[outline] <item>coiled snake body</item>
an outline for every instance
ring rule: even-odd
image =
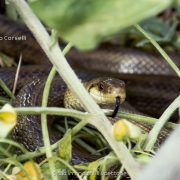
[[[127,49],[108,44],[103,44],[96,50],[84,53],[80,53],[75,50],[71,50],[67,57],[70,63],[79,74],[80,78],[86,81],[98,76],[112,76],[125,81],[126,83],[127,95],[127,101],[139,111],[143,113],[157,117],[159,117],[165,109],[179,93],[180,87],[180,82],[175,74],[159,55],[150,53],[146,53],[138,50]],[[35,41],[30,32],[22,25],[16,23],[0,15],[0,37],[11,36],[26,36],[26,41],[19,41],[13,40],[9,41],[4,39],[0,41],[0,51],[7,53],[7,54],[16,58],[18,58],[22,52],[24,64],[36,64],[33,66],[22,67],[20,73],[17,90],[17,98],[13,105],[18,106],[37,106],[41,105],[41,99],[46,77],[49,71],[45,65],[48,61],[46,56]],[[19,142],[20,142],[27,148],[32,151],[43,144],[42,141],[42,136],[39,116],[31,116],[20,116],[18,119],[18,123],[13,133],[14,138]],[[62,79],[57,77],[53,82],[48,104],[50,106],[62,106],[64,103],[64,95],[66,87]],[[0,78],[7,83],[10,88],[12,88],[15,72],[14,68],[2,68],[0,71]],[[55,142],[59,138],[57,133],[51,130],[51,121],[49,121],[49,131],[51,139],[51,142]],[[82,157],[79,160],[79,152],[73,151],[73,163],[83,162]],[[178,53],[170,55],[178,66],[180,66],[179,55]],[[149,126],[141,124],[145,130],[149,130]],[[165,129],[161,136],[162,137],[168,133]],[[101,89],[101,82],[96,86]],[[4,94],[0,90],[0,95]],[[125,107],[124,110],[130,110]],[[131,108],[131,112],[135,109]]]

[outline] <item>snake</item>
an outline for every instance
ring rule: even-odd
[[[117,96],[119,97],[122,103],[125,99],[127,93],[126,99],[127,103],[123,103],[120,110],[130,112],[140,113],[155,117],[159,117],[167,107],[179,94],[180,86],[180,82],[175,73],[158,53],[152,52],[146,52],[136,49],[120,47],[112,43],[103,43],[96,49],[89,52],[80,52],[74,48],[68,53],[67,57],[68,61],[84,84],[84,86],[90,94],[99,105],[104,106],[114,103]],[[17,107],[40,106],[42,101],[42,94],[45,83],[51,67],[47,57],[41,49],[31,33],[22,23],[13,21],[6,17],[0,15],[0,37],[2,37],[0,44],[0,51],[18,60],[21,53],[23,58],[23,65],[21,68],[16,90],[16,99],[12,104]],[[13,138],[18,142],[22,144],[30,151],[35,151],[38,147],[43,146],[42,137],[40,116],[30,115],[19,115],[17,124],[12,133]],[[54,78],[48,101],[48,106],[57,106],[77,109],[82,111],[83,107],[68,89],[62,78],[58,76]],[[14,67],[0,68],[0,77],[7,85],[11,89],[12,89],[16,72]],[[86,156],[74,145],[72,159],[72,163],[75,164],[92,161],[95,157]],[[48,123],[48,127],[51,143],[55,143],[60,138],[58,133],[52,128],[52,124],[57,117],[50,116]],[[169,54],[178,67],[180,67],[179,52],[173,52]],[[163,129],[160,134],[158,139],[160,143],[169,135],[169,129]],[[147,133],[152,127],[144,123],[135,123]],[[12,37],[25,37],[25,40],[17,40]],[[5,95],[1,88],[0,93],[1,97]],[[171,119],[177,120],[178,113]],[[65,43],[60,43],[61,48],[65,46]],[[8,41],[6,37],[11,37]]]

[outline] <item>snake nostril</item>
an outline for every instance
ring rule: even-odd
[[[120,87],[124,88],[125,87],[125,83],[123,82],[121,82],[120,85]]]

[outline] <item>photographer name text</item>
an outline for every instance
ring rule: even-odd
[[[25,35],[21,35],[23,36],[0,36],[0,41],[4,40],[7,41],[25,41],[27,39]]]

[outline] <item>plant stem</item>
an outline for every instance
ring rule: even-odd
[[[44,145],[45,146],[46,156],[48,160],[49,166],[50,171],[52,180],[58,180],[58,177],[56,176],[54,176],[54,174],[56,171],[55,163],[53,158],[50,158],[53,156],[50,145],[50,141],[49,136],[47,124],[47,117],[46,113],[42,113],[41,116],[41,123],[42,133]],[[44,88],[42,100],[42,107],[46,107],[48,103],[49,92],[51,84],[52,81],[54,76],[55,76],[56,72],[55,68],[53,67],[48,77]]]
[[[72,136],[73,136],[79,132],[82,128],[88,124],[88,121],[84,120],[80,122],[75,126],[73,127],[72,132]]]
[[[33,107],[16,107],[18,108],[14,108],[18,115],[26,115],[30,114],[33,115],[37,115],[43,113],[45,113],[51,115],[67,116],[77,118],[85,121],[88,119],[93,118],[96,116],[89,113],[86,113],[71,109],[60,108],[54,107]],[[141,115],[129,113],[123,112],[118,112],[118,117],[123,118],[129,119],[138,122],[144,122],[148,124],[153,125],[158,121],[158,119]],[[178,125],[174,123],[168,122],[165,125],[165,127],[173,129],[175,129]],[[107,109],[103,111],[108,114],[112,114],[112,110],[107,110]]]
[[[5,143],[13,146],[17,148],[23,152],[24,153],[28,152],[27,151],[24,147],[16,142],[9,139],[0,139],[0,143]]]
[[[0,79],[0,86],[6,93],[10,98],[15,99],[15,97],[11,91],[6,85],[7,84],[3,83],[5,82]]]
[[[42,113],[41,116],[41,124],[42,130],[43,140],[45,147],[46,151],[46,155],[48,159],[52,179],[56,180],[58,179],[57,176],[54,176],[54,173],[56,169],[55,167],[55,163],[52,161],[55,159],[51,158],[53,155],[51,149],[49,136],[47,124],[47,117],[46,113]],[[42,107],[47,107],[49,94],[51,85],[54,78],[56,74],[56,68],[53,66],[50,72],[46,81],[43,93],[42,102]],[[63,52],[64,55],[70,50],[71,46],[69,43]]]
[[[100,131],[106,139],[125,168],[132,179],[135,178],[139,170],[139,165],[137,161],[133,158],[126,146],[122,143],[116,142],[113,137],[111,132],[112,128],[111,123],[107,119],[103,112],[100,108],[93,100],[83,86],[80,81],[77,77],[74,72],[70,67],[62,53],[57,42],[50,50],[51,39],[43,26],[39,20],[32,11],[26,2],[22,0],[9,0],[14,6],[24,21],[27,26],[32,32],[34,36],[46,54],[49,58],[49,59],[55,67],[58,72],[66,83],[68,87],[80,101],[84,107],[87,111],[93,114],[99,114],[98,116],[90,121],[92,124],[95,123],[96,128],[100,130]]]
[[[0,104],[3,104],[10,103],[10,99],[0,96]]]
[[[30,114],[33,115],[37,115],[43,113],[45,113],[49,115],[53,115],[66,116],[73,117],[84,120],[91,118],[93,118],[96,116],[89,113],[86,113],[71,109],[60,108],[54,107],[16,107],[18,108],[14,108],[18,115],[26,115]]]
[[[82,120],[82,121],[77,124],[72,130],[72,136],[74,136],[81,129],[88,124],[88,119],[90,119],[94,117],[92,114],[82,112],[74,110],[66,109],[62,108],[50,107],[46,108],[40,107],[21,107],[19,108],[15,108],[15,112],[16,111],[18,115],[25,115],[32,114],[37,115],[43,113],[45,113],[51,115],[67,116],[76,118]],[[123,118],[124,118],[138,122],[144,122],[150,125],[154,125],[158,120],[159,119],[144,116],[142,115],[134,114],[123,112],[118,112],[118,117]],[[178,125],[174,123],[168,122],[165,125],[166,128],[170,128],[173,129],[177,128]],[[112,114],[112,110],[104,110],[104,112],[108,114]]]
[[[123,118],[131,120],[138,122],[144,122],[150,125],[154,125],[158,120],[159,119],[154,118],[141,115],[137,114],[128,113],[124,112],[118,112],[117,116],[121,118]],[[168,121],[165,125],[166,128],[170,128],[173,129],[177,128],[178,125],[174,123],[169,122]],[[111,112],[112,114],[112,111]]]
[[[147,141],[145,146],[145,150],[150,151],[152,150],[157,139],[160,132],[164,125],[168,120],[170,117],[179,106],[180,108],[180,94],[169,106],[164,112],[157,122],[156,123],[150,132],[148,136]]]
[[[159,52],[163,57],[166,61],[176,73],[180,79],[180,71],[178,67],[176,65],[171,59],[168,55],[160,46],[148,33],[143,30],[143,28],[138,25],[135,25],[136,28],[150,41]]]

